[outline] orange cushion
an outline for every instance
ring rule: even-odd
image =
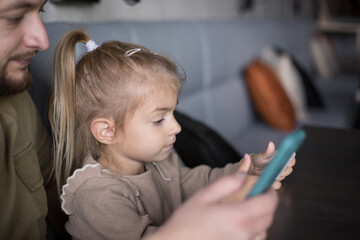
[[[296,122],[295,117],[295,113],[292,105],[281,84],[272,70],[259,60],[257,58],[247,66],[244,72],[246,81],[253,104],[257,112],[263,120],[264,122],[277,129],[289,131],[294,130]]]

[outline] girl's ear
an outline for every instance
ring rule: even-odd
[[[93,120],[90,126],[90,129],[93,135],[97,140],[98,141],[104,144],[111,144],[114,138],[115,134],[115,125],[113,121],[109,119],[103,118],[98,118],[94,120]]]

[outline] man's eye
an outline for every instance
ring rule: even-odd
[[[155,123],[153,124],[157,126],[161,125],[161,124],[164,119],[163,118],[159,120],[152,122]]]
[[[23,16],[20,16],[16,17],[8,17],[7,20],[9,22],[12,24],[18,24],[23,18]]]

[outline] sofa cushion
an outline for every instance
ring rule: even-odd
[[[241,155],[217,133],[206,125],[193,119],[185,114],[175,110],[174,115],[176,119],[182,127],[182,131],[177,135],[177,139],[174,145],[174,147],[186,166],[193,167],[204,164],[214,167],[222,167],[228,163],[232,162],[236,162],[241,159]]]
[[[262,119],[269,125],[278,129],[289,131],[294,129],[296,124],[295,117],[295,113],[292,105],[281,84],[272,70],[256,58],[246,68],[244,72],[247,84],[250,94],[252,100],[256,110]]]
[[[305,91],[299,74],[293,65],[289,56],[285,54],[280,56],[279,61],[278,68],[279,78],[283,87],[287,94],[292,104],[295,111],[295,116],[297,120],[301,120],[306,119],[307,115],[307,111],[306,98]]]
[[[302,65],[297,59],[297,58],[277,46],[273,47],[272,47],[278,56],[279,55],[285,54],[289,55],[292,64],[299,74],[302,81],[303,86],[305,90],[307,106],[309,107],[322,108],[324,107],[324,102],[320,92],[314,82],[316,80],[310,76],[306,70]]]
[[[297,70],[292,63],[290,56],[285,53],[277,54],[275,50],[270,47],[265,47],[261,53],[261,60],[269,66],[274,72],[277,76],[291,103],[295,111],[295,115],[296,119],[300,121],[306,118],[307,112],[306,96],[305,91],[300,75]]]
[[[335,74],[340,68],[339,63],[337,57],[336,50],[332,41],[328,36],[320,32],[316,32],[310,40],[310,52],[316,69],[320,76],[324,78],[328,78]]]

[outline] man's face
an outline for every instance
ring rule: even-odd
[[[49,46],[48,37],[44,26],[39,14],[43,9],[46,0],[0,0],[0,96],[10,95],[18,93],[23,91],[31,84],[32,80],[31,74],[29,73],[28,66],[32,57],[34,57],[38,50],[46,50]]]

